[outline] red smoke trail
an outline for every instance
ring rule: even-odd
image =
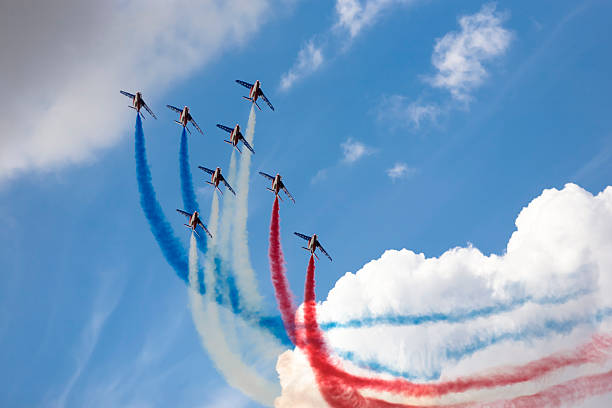
[[[275,293],[285,328],[289,337],[293,344],[298,345],[296,333],[295,316],[296,309],[286,276],[284,264],[285,264],[280,239],[280,221],[278,197],[275,197],[272,213],[270,226],[269,249],[269,257],[272,281],[275,291]]]
[[[310,256],[305,287],[304,309],[305,340],[303,344],[319,388],[324,398],[332,407],[341,408],[363,407],[372,408],[387,408],[394,407],[411,408],[415,405],[395,404],[372,398],[366,398],[357,391],[356,387],[374,388],[383,391],[396,391],[390,385],[395,383],[413,386],[412,390],[408,389],[410,395],[429,396],[437,396],[452,392],[461,392],[471,388],[495,387],[520,382],[524,382],[543,375],[555,369],[589,362],[602,361],[606,358],[602,350],[609,348],[612,342],[611,336],[596,336],[592,342],[579,348],[576,352],[563,355],[555,355],[533,362],[522,367],[514,367],[507,373],[482,377],[475,377],[443,383],[418,385],[403,381],[392,381],[368,379],[349,374],[337,368],[332,361],[323,336],[316,319],[315,286],[314,274],[315,270],[314,258]],[[488,403],[471,403],[448,405],[444,407],[475,407],[524,408],[557,407],[563,403],[579,401],[590,396],[603,394],[612,391],[612,371],[606,373],[583,377],[548,388],[536,394]]]

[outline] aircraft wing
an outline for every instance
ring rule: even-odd
[[[284,185],[283,183],[282,188],[282,189],[285,193],[292,201],[294,204],[295,202],[295,200]]]
[[[311,238],[312,237],[296,232],[294,232],[295,235],[305,240],[309,241]]]
[[[274,179],[274,177],[266,173],[260,171],[259,174],[263,176],[271,181],[275,180]]]
[[[249,149],[254,155],[255,153],[253,149],[247,141],[243,138],[241,138],[243,143],[247,149]]]
[[[199,225],[203,228],[210,238],[213,238],[212,235],[205,225],[203,224],[201,220],[199,220],[198,225]]]
[[[317,245],[319,249],[320,249],[322,253],[326,255],[329,259],[331,262],[332,260],[331,256],[327,253],[327,252],[321,245],[319,242]]]
[[[178,108],[171,105],[166,105],[168,108],[180,114],[181,112],[182,114],[182,110]]]
[[[197,167],[207,173],[212,174],[210,175],[214,174],[214,170],[209,169],[202,166],[199,166]]]
[[[120,90],[120,93],[124,95],[133,99],[136,96],[134,95],[129,93],[122,90]]]
[[[176,209],[176,211],[185,216],[189,218],[191,218],[192,214],[189,214],[189,213],[179,209]]]
[[[236,193],[226,180],[223,178],[222,180],[228,190],[231,191],[235,196],[236,194]]]
[[[253,84],[248,83],[244,81],[238,80],[236,80],[237,83],[247,88],[251,89],[253,86]]]
[[[216,125],[216,126],[221,129],[229,133],[232,133],[233,129],[229,127],[219,124]]]
[[[157,119],[154,113],[153,112],[143,100],[143,106],[147,111],[153,118]]]
[[[259,90],[259,94],[260,96],[266,103],[270,108],[273,112],[274,111],[274,107],[273,106],[266,96],[264,95],[263,90],[262,92],[260,88]]]
[[[190,121],[195,128],[203,135],[203,132],[197,124],[193,118]]]

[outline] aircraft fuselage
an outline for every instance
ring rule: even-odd
[[[218,166],[213,174],[212,173],[211,181],[215,188],[218,188],[219,183],[221,180],[221,170]]]
[[[272,183],[272,189],[276,196],[277,195],[278,195],[282,187],[282,183],[280,174],[277,173]]]
[[[230,136],[230,140],[233,145],[233,146],[237,146],[237,145],[239,141],[242,136],[239,124],[236,124],[236,125],[232,132]]]
[[[318,242],[317,239],[317,235],[315,234],[313,234],[311,238],[308,242],[308,244],[307,249],[313,254],[314,254],[317,247]]]
[[[260,86],[260,81],[258,80],[257,79],[250,91],[249,96],[253,102],[256,102],[258,98],[259,94]]]
[[[138,111],[136,112],[140,112],[140,110],[143,105],[143,101],[142,96],[140,92],[136,92],[133,99],[133,107]]]
[[[180,123],[184,126],[182,127],[186,127],[188,123],[191,119],[192,118],[189,112],[189,109],[186,105],[183,109],[183,110],[180,115]]]

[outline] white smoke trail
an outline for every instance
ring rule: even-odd
[[[188,291],[193,320],[201,339],[203,345],[217,369],[224,377],[229,385],[238,389],[254,400],[266,406],[272,406],[274,399],[280,392],[280,387],[276,382],[270,381],[260,375],[256,366],[247,366],[239,352],[235,352],[230,345],[238,339],[239,335],[228,336],[227,326],[232,326],[237,330],[244,326],[235,315],[217,304],[214,298],[214,291],[216,279],[215,272],[215,260],[217,244],[214,238],[208,241],[208,250],[204,261],[205,281],[207,289],[205,297],[198,292],[198,262],[197,243],[192,233],[190,244],[189,255],[189,277],[190,287]],[[219,204],[217,194],[214,192],[209,223],[211,233],[215,236],[219,226]],[[275,349],[269,351],[279,355]]]
[[[233,223],[234,216],[233,211],[235,204],[235,197],[230,193],[224,195],[221,216],[219,223],[219,230],[217,236],[217,252],[224,261],[228,262],[230,255],[230,233]],[[235,149],[232,149],[229,170],[227,177],[227,180],[230,185],[235,186],[237,167],[237,161],[235,153]]]
[[[236,275],[236,282],[247,310],[261,310],[263,300],[258,291],[257,281],[249,257],[247,224],[248,212],[248,201],[251,153],[245,149],[240,158],[240,162],[236,184],[236,191],[237,195],[235,205],[235,210],[231,235],[233,269]],[[248,143],[253,146],[256,121],[256,116],[254,105],[252,105],[249,117],[245,138]]]

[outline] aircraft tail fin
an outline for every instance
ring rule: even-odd
[[[260,106],[258,105],[256,101],[253,101],[253,103],[257,106],[260,111],[262,110]]]
[[[223,141],[229,144],[232,145],[234,144],[229,140],[226,139],[226,140]]]

